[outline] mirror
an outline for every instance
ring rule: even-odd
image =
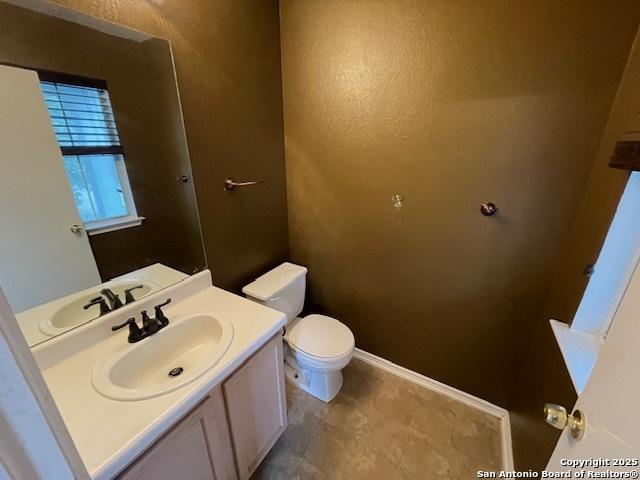
[[[0,162],[5,173],[0,194],[0,283],[31,347],[181,280],[206,266],[172,54],[169,42],[93,19],[59,7],[40,12],[0,2]]]

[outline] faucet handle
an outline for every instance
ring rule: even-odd
[[[105,314],[110,312],[111,311],[105,300],[102,296],[99,296],[94,298],[90,300],[90,302],[83,306],[83,309],[86,310],[95,305],[99,305],[100,307],[100,316],[105,315]]]
[[[132,293],[133,289],[134,290],[143,288],[143,285],[138,285],[124,290],[125,296],[125,304],[128,304],[133,302],[136,300]]]
[[[154,307],[155,311],[155,317],[158,322],[163,326],[165,326],[169,324],[169,320],[166,316],[162,310],[162,306],[163,307],[167,305],[171,302],[171,297],[164,302]]]
[[[135,317],[131,317],[121,324],[110,327],[114,332],[129,325],[129,334],[128,339],[129,343],[134,343],[145,338],[145,335],[141,329],[137,325]]]
[[[163,307],[171,303],[172,299],[170,298],[169,297],[166,301],[156,306],[155,308]]]

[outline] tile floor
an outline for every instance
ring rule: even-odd
[[[420,387],[359,360],[355,359],[344,371],[344,387],[329,405],[287,384],[288,427],[252,478],[256,480],[358,480],[475,479],[477,470],[500,470],[501,460],[499,420],[445,396]]]

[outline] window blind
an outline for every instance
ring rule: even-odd
[[[96,154],[100,153],[119,154],[123,153],[108,92],[105,88],[77,85],[41,80],[42,89],[56,137],[64,155]]]
[[[64,165],[78,211],[83,222],[88,225],[92,223],[133,216],[137,215],[125,165],[123,151],[114,116],[106,83],[101,80],[52,72],[38,71],[41,88],[48,110],[52,126],[63,155]]]

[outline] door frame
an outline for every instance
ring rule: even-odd
[[[0,285],[0,361],[4,378],[23,387],[7,389],[0,382],[0,431],[3,441],[0,445],[0,478],[6,473],[17,478],[37,478],[56,480],[74,479],[79,480],[90,480],[90,476],[56,405],[5,295]],[[7,3],[85,26],[112,35],[140,42],[159,37],[171,44],[168,38],[153,36],[130,27],[126,27],[61,6],[46,0],[1,0]],[[16,417],[18,412],[29,417],[28,425],[21,424]],[[34,437],[41,441],[37,444],[33,442]]]
[[[43,478],[89,480],[90,477],[50,392],[32,353],[25,339],[4,293],[0,286],[0,359],[4,375],[11,387],[6,388],[0,383],[0,432],[4,438],[8,438],[0,447],[0,465],[10,474],[17,478]]]

